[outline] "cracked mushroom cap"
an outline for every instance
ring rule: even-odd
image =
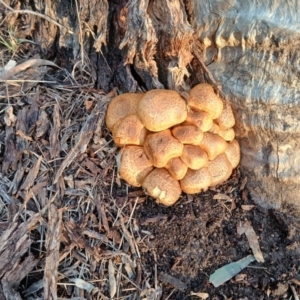
[[[179,198],[181,194],[182,190],[181,190],[179,182],[172,177],[166,169],[162,168],[155,169],[147,176],[142,185],[145,190],[147,194],[156,199],[160,203],[166,206],[170,206],[174,204]]]
[[[218,118],[215,121],[219,126],[222,129],[227,129],[232,128],[235,124],[235,119],[233,114],[232,109],[229,103],[229,102],[226,101],[224,105],[224,108],[222,112]]]
[[[233,140],[230,142],[226,144],[228,144],[226,149],[225,152],[226,155],[231,164],[233,169],[237,167],[240,161],[240,148],[239,144],[237,140]]]
[[[183,125],[185,126],[179,125],[181,126],[177,126],[172,129],[172,135],[182,143],[185,144],[197,145],[202,141],[203,135],[203,131],[198,128],[197,126],[191,125]]]
[[[183,125],[192,124],[196,126],[201,130],[204,132],[206,132],[210,130],[213,125],[213,120],[210,114],[204,111],[195,111],[191,109],[188,112],[187,118]]]
[[[106,123],[107,127],[111,132],[113,128],[113,127],[117,122],[118,121],[128,115],[134,114],[136,113],[138,108],[138,104],[140,100],[144,95],[144,93],[126,93],[119,95],[112,99],[108,106],[106,116]]]
[[[216,119],[217,118],[221,115],[223,108],[223,102],[215,93],[211,85],[210,85],[206,83],[202,83],[195,86],[195,87],[191,89],[190,94],[188,101],[188,105],[194,110],[198,111],[201,110],[205,111],[211,115],[212,119]]]
[[[194,145],[184,145],[183,151],[181,156],[180,157],[181,159],[190,169],[197,170],[201,168],[206,167],[208,163],[208,157],[205,151],[198,146]]]
[[[154,166],[158,168],[162,168],[166,166],[169,160],[173,158],[178,157],[182,154],[183,148],[183,144],[173,137],[169,129],[166,130],[149,134],[146,138],[144,145],[145,152]]]
[[[219,155],[213,160],[208,163],[208,170],[211,175],[212,179],[210,187],[211,186],[216,186],[222,183],[227,180],[230,176],[232,172],[232,166],[225,153],[223,153]]]
[[[170,159],[165,167],[173,178],[176,180],[181,180],[185,175],[188,169],[187,165],[183,163],[183,162],[179,157],[175,157],[177,158]]]
[[[164,130],[181,123],[186,120],[187,114],[187,106],[185,101],[177,92],[170,90],[157,89],[149,91],[144,95],[139,103],[138,110],[138,116],[146,128],[151,131],[156,132]]]
[[[210,160],[214,160],[219,154],[224,153],[227,147],[227,143],[226,142],[223,138],[216,134],[208,133],[210,132],[205,132],[203,136],[203,138],[199,146],[207,153],[209,161]]]
[[[136,114],[132,114],[126,116],[120,120],[113,126],[112,133],[114,141],[118,147],[122,147],[126,145],[143,145],[148,131],[147,130],[144,126],[139,119]]]
[[[188,170],[184,178],[180,181],[180,185],[183,191],[188,194],[193,194],[198,193],[202,191],[206,191],[211,184],[212,179],[211,176],[210,171],[209,173],[208,168],[202,168],[198,170],[194,170],[188,169]]]
[[[129,184],[133,186],[140,187],[148,174],[154,169],[152,164],[144,152],[143,147],[137,146],[127,146],[122,148],[121,159],[119,171],[121,177]]]

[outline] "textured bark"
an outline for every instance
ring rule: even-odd
[[[244,1],[214,1],[194,0],[191,6],[193,13],[192,25],[200,40],[204,44],[205,59],[214,77],[221,85],[226,98],[233,104],[237,121],[237,133],[242,149],[242,159],[241,164],[243,173],[248,176],[248,186],[251,194],[258,203],[267,207],[279,208],[300,215],[300,161],[299,145],[300,141],[299,123],[300,117],[300,104],[299,65],[300,58],[299,47],[300,26],[299,17],[300,9],[298,0],[288,1],[271,0],[258,2],[250,0]]]
[[[237,121],[236,130],[242,149],[242,173],[248,177],[248,186],[251,194],[258,203],[267,207],[277,208],[300,215],[300,170],[298,145],[300,141],[299,122],[300,115],[299,100],[299,51],[299,1],[268,0],[264,1],[246,0],[184,0],[162,1],[144,0],[78,1],[78,9],[74,0],[62,1],[26,1],[18,0],[13,2],[13,9],[28,8],[47,15],[60,23],[60,27],[44,19],[27,14],[18,14],[10,13],[6,19],[7,25],[18,24],[18,32],[22,37],[32,35],[47,57],[53,55],[56,50],[56,57],[62,66],[69,66],[69,61],[89,57],[94,64],[98,88],[107,92],[117,85],[124,92],[129,91],[146,90],[163,87],[180,91],[188,91],[190,87],[202,81],[214,82],[207,70],[207,66],[216,81],[215,88],[221,87],[224,97],[232,103]],[[7,153],[4,168],[11,163],[10,157]]]

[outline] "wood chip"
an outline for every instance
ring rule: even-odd
[[[44,274],[44,295],[45,299],[57,299],[57,279],[58,273],[59,257],[60,239],[62,227],[62,210],[58,210],[54,204],[51,204],[48,211],[48,221],[46,239],[45,244],[45,248],[47,249],[45,265]]]
[[[50,155],[52,159],[55,158],[59,157],[60,149],[61,149],[60,144],[59,136],[60,130],[61,125],[60,118],[59,108],[57,104],[55,104],[53,110],[52,118],[53,122],[53,126],[50,132],[50,138],[49,136],[50,144]]]
[[[40,155],[39,157],[35,164],[31,169],[28,174],[20,189],[20,190],[24,190],[27,191],[32,187],[37,176],[39,171],[42,160],[42,158]]]

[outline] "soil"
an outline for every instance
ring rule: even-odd
[[[151,250],[142,254],[142,263],[149,272],[153,272],[153,266],[156,261],[158,276],[163,287],[163,294],[162,299],[200,299],[195,296],[189,297],[191,293],[204,292],[209,294],[211,299],[294,299],[292,292],[289,287],[290,284],[298,286],[299,292],[300,274],[300,260],[299,231],[300,221],[277,211],[265,209],[255,205],[248,196],[247,189],[240,190],[240,184],[236,176],[228,183],[215,190],[194,196],[183,196],[180,202],[173,207],[167,208],[157,205],[151,200],[147,201],[136,209],[136,216],[141,230],[149,233],[148,246]],[[216,289],[209,281],[209,276],[220,267],[243,258],[252,253],[246,235],[238,236],[237,231],[238,222],[247,220],[251,223],[259,239],[259,244],[266,263],[253,262],[236,277]],[[221,194],[229,196],[233,201],[226,203],[221,200],[214,200],[212,196]],[[175,284],[165,278],[165,274],[174,277]],[[253,208],[249,211],[243,209],[244,205],[253,205]]]

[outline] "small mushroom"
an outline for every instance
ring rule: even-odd
[[[233,169],[237,167],[240,161],[240,147],[238,142],[236,141],[238,140],[233,140],[230,142],[226,144],[228,144],[226,149],[225,152],[226,155],[231,164]]]
[[[171,175],[175,180],[180,180],[184,177],[186,173],[188,168],[186,164],[184,164],[182,160],[178,157],[175,158],[171,159],[170,159],[165,167]]]
[[[213,125],[213,120],[210,114],[204,111],[195,111],[191,109],[189,109],[186,121],[182,124],[184,125],[188,124],[192,124],[196,126],[201,130],[204,132],[209,131]]]
[[[182,190],[181,190],[179,182],[172,177],[166,169],[162,168],[163,169],[155,169],[147,176],[142,185],[145,190],[147,194],[156,199],[160,203],[166,206],[173,205],[179,198],[181,194]]]
[[[227,145],[226,141],[221,137],[218,135],[207,132],[203,134],[203,138],[200,144],[199,145],[207,154],[209,160],[213,160],[220,154],[225,152]]]
[[[148,131],[147,130],[144,126],[139,119],[136,114],[131,114],[133,115],[128,115],[123,118],[120,120],[113,126],[112,133],[114,141],[118,147],[122,147],[125,145],[143,145]]]
[[[178,141],[177,139],[172,136],[171,132],[168,128],[167,130],[149,134],[146,138],[144,145],[145,152],[151,161],[154,166],[158,168],[162,168],[166,166],[169,160],[173,158],[178,157],[182,154],[183,148],[183,144]]]
[[[191,89],[190,94],[188,101],[188,105],[194,110],[198,111],[202,110],[205,111],[211,115],[212,119],[216,119],[217,118],[221,115],[223,108],[223,102],[215,93],[211,85],[204,83],[202,83],[195,86],[195,87]]]
[[[182,126],[176,126],[172,129],[172,133],[174,137],[184,144],[198,145],[202,140],[203,136],[203,132],[197,127],[193,125],[188,125]]]
[[[233,128],[228,128],[230,129],[220,129],[219,135],[226,141],[230,141],[234,140],[235,136],[235,132]]]
[[[202,191],[206,191],[211,184],[212,179],[210,174],[208,170],[208,168],[202,168],[198,170],[194,170],[188,169],[188,170],[184,178],[180,181],[180,185],[183,191],[188,194],[193,194],[198,193]]]
[[[208,170],[211,175],[212,179],[211,184],[212,187],[222,183],[227,180],[230,176],[232,172],[232,166],[225,153],[223,153],[219,155],[213,160],[208,163]]]
[[[208,157],[205,151],[198,146],[194,145],[184,145],[182,154],[180,157],[181,159],[190,169],[197,170],[206,166],[207,166],[208,162]]]
[[[127,146],[122,148],[120,168],[119,169],[120,176],[129,184],[137,187],[141,186],[147,175],[154,169],[152,164],[144,152],[143,147],[137,146]]]
[[[211,129],[208,131],[211,133],[217,134],[221,136],[225,141],[232,141],[235,137],[235,132],[233,128],[226,129],[222,129],[215,123],[213,123],[213,125]]]
[[[187,106],[185,101],[176,91],[168,90],[157,89],[149,91],[144,95],[139,103],[138,110],[138,116],[146,128],[151,131],[156,132],[164,130],[181,123],[186,120],[187,114]]]
[[[232,109],[229,103],[230,102],[225,102],[224,108],[222,112],[215,121],[219,126],[222,129],[227,129],[232,128],[235,124],[235,119],[233,114]]]
[[[117,121],[128,115],[134,114],[136,113],[138,108],[138,104],[141,98],[143,97],[144,93],[124,93],[112,99],[108,106],[106,116],[106,123],[107,127],[111,132],[113,128],[113,127]]]

